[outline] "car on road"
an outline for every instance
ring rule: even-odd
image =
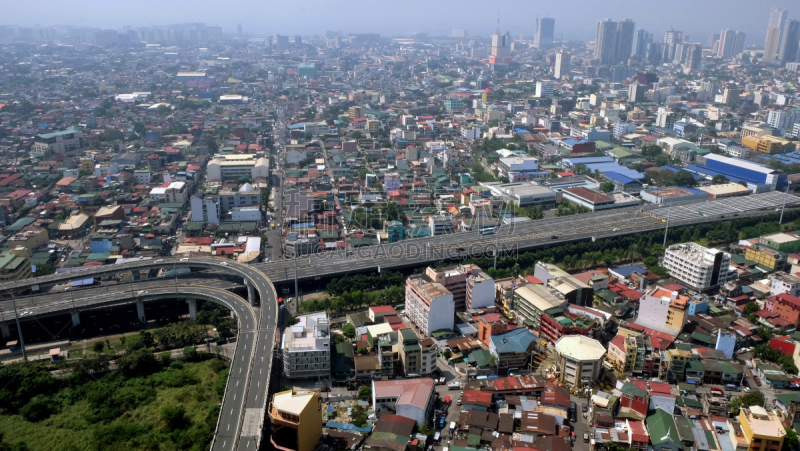
[[[760,387],[762,386],[762,383],[759,377],[758,376],[754,376],[754,379],[757,386]]]
[[[569,415],[570,413],[570,421],[573,423],[577,422],[577,406],[575,402],[570,402]]]
[[[228,266],[228,263],[226,262],[221,262],[221,265],[224,266]]]
[[[558,239],[558,236],[557,235],[553,235],[552,234],[551,239]]]
[[[180,262],[187,262],[190,260],[187,258],[182,258],[181,257]]]
[[[138,293],[138,295],[145,295],[149,294],[147,290],[140,290]]]

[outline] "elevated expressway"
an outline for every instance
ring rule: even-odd
[[[607,210],[598,212],[516,223],[499,227],[496,234],[482,235],[478,232],[466,232],[400,241],[395,243],[359,248],[349,252],[328,252],[297,257],[297,280],[305,281],[338,276],[376,269],[397,269],[432,263],[443,260],[489,255],[493,255],[496,248],[500,255],[589,239],[598,239],[635,234],[676,227],[766,215],[777,213],[785,203],[787,210],[800,207],[800,197],[782,192],[770,192],[746,196],[640,207]],[[253,265],[264,272],[275,284],[294,281],[295,262],[290,259]]]
[[[211,449],[220,451],[235,450],[257,450],[260,443],[268,397],[268,391],[277,326],[278,308],[276,293],[271,281],[260,271],[252,266],[210,258],[173,259],[166,258],[155,260],[143,260],[104,266],[69,273],[52,275],[0,284],[0,294],[45,287],[81,279],[108,276],[126,272],[134,274],[134,282],[71,292],[55,293],[19,299],[17,313],[26,313],[19,319],[24,320],[40,316],[68,312],[72,314],[73,322],[80,322],[80,311],[135,302],[141,319],[144,315],[144,301],[166,298],[186,300],[192,317],[196,314],[196,300],[200,299],[219,303],[231,309],[238,321],[238,336],[216,430]],[[242,277],[248,290],[247,300],[225,290],[220,286],[203,286],[203,281],[196,278],[187,279],[191,285],[172,278],[137,280],[141,271],[162,269],[189,268],[217,271]],[[6,330],[6,322],[14,321],[13,301],[0,301],[0,313]],[[218,284],[220,279],[209,278]]]

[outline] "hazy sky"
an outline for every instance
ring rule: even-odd
[[[628,18],[635,20],[637,28],[644,28],[660,38],[671,26],[691,34],[691,41],[706,42],[708,32],[727,28],[743,30],[748,34],[747,44],[763,43],[769,10],[773,6],[789,9],[789,19],[800,19],[800,4],[795,0],[773,0],[766,2],[755,0],[610,0],[606,1],[584,0],[550,1],[499,0],[495,1],[477,0],[444,1],[440,0],[260,0],[139,0],[135,1],[105,0],[31,0],[20,2],[3,2],[0,23],[11,25],[68,25],[117,28],[124,26],[147,26],[189,22],[197,22],[222,26],[225,31],[233,32],[240,23],[246,33],[321,35],[326,30],[341,30],[346,33],[367,32],[395,35],[416,31],[426,32],[432,35],[449,35],[451,28],[464,28],[471,34],[489,34],[495,30],[499,14],[501,31],[510,31],[513,36],[534,34],[536,15],[553,17],[556,21],[555,33],[569,39],[593,39],[597,21],[606,18],[618,20]]]

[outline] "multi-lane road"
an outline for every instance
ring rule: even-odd
[[[170,278],[134,280],[133,282],[75,291],[71,293],[51,293],[19,300],[22,306],[16,311],[25,313],[22,320],[62,312],[73,312],[128,302],[167,298],[176,299],[203,299],[224,304],[233,311],[238,319],[238,333],[236,349],[232,359],[230,373],[212,446],[212,450],[256,450],[260,442],[268,397],[268,391],[277,326],[278,306],[275,290],[271,282],[263,273],[253,266],[210,258],[186,259],[149,259],[0,284],[0,292],[37,287],[41,289],[69,281],[124,273],[176,268],[198,268],[240,276],[248,288],[248,298],[251,302],[213,285],[231,284],[218,278],[200,279],[198,284],[185,285],[185,281],[196,282],[197,278],[176,279]],[[13,321],[12,301],[3,301],[0,305],[3,321]],[[255,307],[256,292],[260,300],[259,306]]]
[[[495,235],[482,235],[478,232],[466,232],[402,241],[395,243],[361,248],[350,251],[324,253],[298,257],[297,276],[302,281],[318,278],[339,276],[378,268],[387,269],[415,266],[444,260],[493,254],[495,246],[501,254],[585,239],[598,239],[646,232],[675,227],[776,213],[786,203],[786,209],[800,207],[800,198],[794,195],[777,192],[771,192],[742,197],[667,205],[630,208],[517,223],[500,227]],[[254,265],[264,272],[275,284],[294,280],[294,260],[288,259]]]

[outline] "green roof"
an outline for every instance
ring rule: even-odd
[[[19,219],[5,229],[7,232],[16,233],[20,232],[23,228],[35,222],[36,218],[27,216]]]
[[[475,447],[479,446],[480,442],[481,436],[476,434],[469,434],[468,438],[467,439],[467,445],[474,447]]]
[[[687,363],[686,367],[686,371],[702,372],[705,371],[705,366],[704,368],[703,363],[697,360],[689,360]]]
[[[657,445],[663,443],[671,442],[680,447],[680,438],[677,431],[677,426],[672,415],[659,407],[650,415],[646,419],[646,425],[653,445]]]
[[[635,385],[629,381],[623,385],[621,389],[620,389],[622,393],[630,395],[644,398],[648,395],[646,391]]]
[[[695,440],[694,434],[692,430],[692,422],[690,419],[683,416],[675,417],[676,426],[678,427],[680,435],[682,439],[690,442],[694,442]]]
[[[707,344],[711,344],[712,342],[712,337],[709,335],[702,333],[698,332],[694,332],[691,334],[691,338],[695,340],[700,341]]]
[[[487,350],[482,349],[478,349],[470,353],[470,360],[475,362],[478,367],[482,367],[486,366],[492,354]]]

